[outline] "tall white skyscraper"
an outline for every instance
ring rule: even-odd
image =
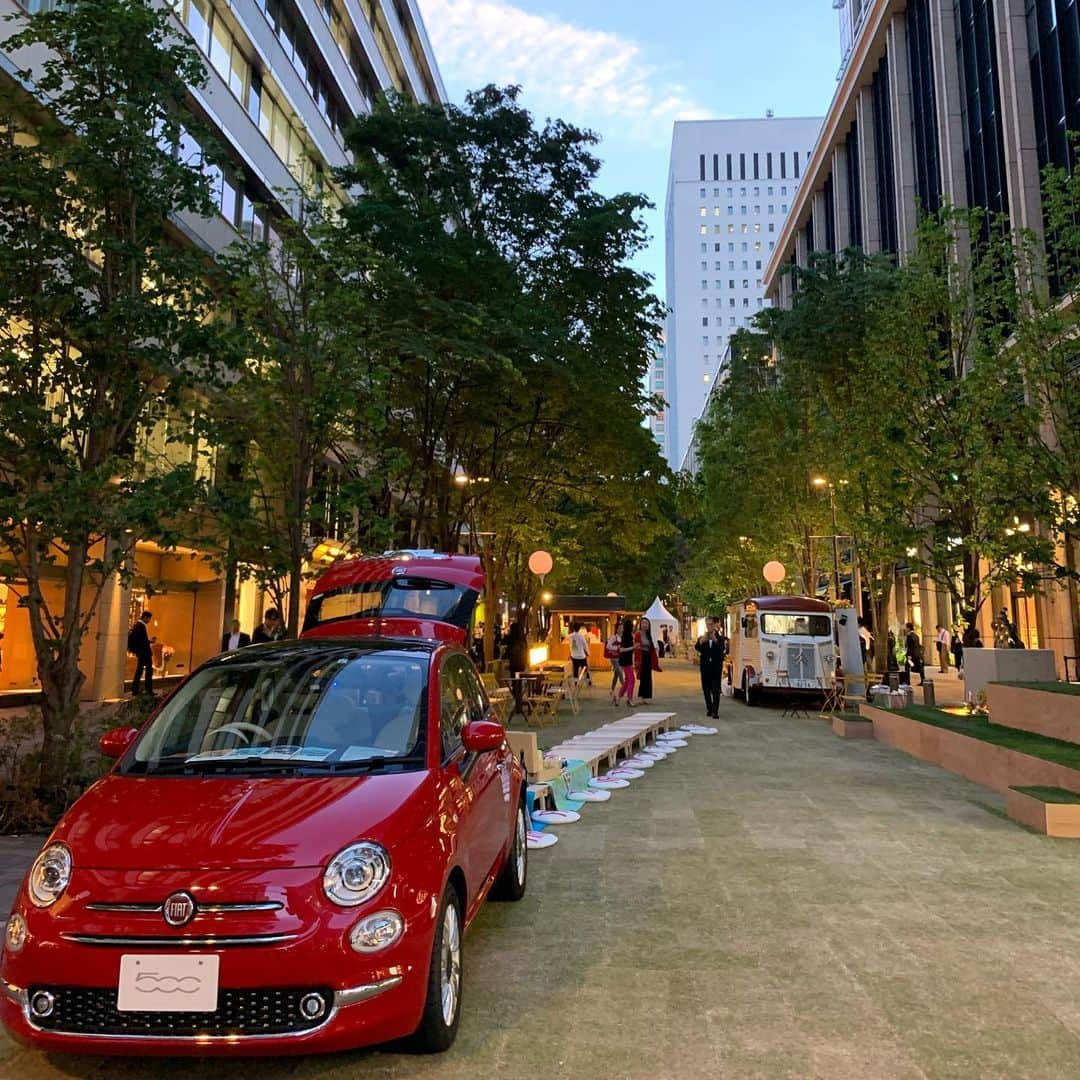
[[[768,119],[677,122],[674,127],[666,203],[666,298],[669,309],[666,330],[664,393],[667,405],[661,445],[671,467],[682,468],[692,435],[732,332],[747,325],[764,305],[763,276],[821,125],[821,118]]]

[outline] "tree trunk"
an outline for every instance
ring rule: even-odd
[[[877,584],[871,586],[871,592],[874,644],[874,670],[880,672],[888,671],[888,613],[895,576],[895,564],[885,563],[879,567],[880,578]]]

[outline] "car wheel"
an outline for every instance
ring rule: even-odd
[[[461,903],[453,886],[448,884],[440,904],[434,937],[425,1004],[421,1022],[413,1037],[416,1048],[424,1053],[438,1053],[449,1049],[456,1037],[460,1015],[462,991],[462,917]]]
[[[527,825],[524,805],[520,801],[515,816],[513,834],[505,865],[494,885],[491,894],[493,899],[508,901],[517,901],[523,898],[526,892],[527,872],[527,844],[526,839]]]

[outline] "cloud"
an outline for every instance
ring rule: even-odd
[[[667,144],[673,120],[700,119],[708,116],[683,85],[668,78],[646,59],[641,46],[617,34],[580,27],[556,18],[529,13],[503,0],[423,0],[422,11],[440,68],[452,88],[471,89],[490,83],[523,85],[526,105],[536,113],[555,116],[598,130],[600,134],[654,144]]]

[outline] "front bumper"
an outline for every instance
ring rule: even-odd
[[[374,981],[325,993],[328,1008],[324,1015],[300,1028],[268,1034],[251,1034],[236,1031],[217,1033],[219,1014],[187,1014],[201,1019],[191,1021],[193,1033],[181,1035],[166,1033],[180,1014],[127,1014],[126,1022],[135,1029],[152,1019],[157,1029],[150,1033],[58,1030],[54,1025],[57,1011],[47,1018],[35,1018],[31,1001],[48,988],[59,1010],[66,995],[86,999],[86,988],[22,987],[0,980],[0,1018],[17,1039],[43,1049],[66,1052],[196,1055],[247,1055],[297,1053],[348,1048],[408,1035],[417,1026],[410,1009],[402,1007],[407,994],[394,994],[405,982],[404,974],[391,974]],[[283,991],[285,997],[298,997],[304,990]]]

